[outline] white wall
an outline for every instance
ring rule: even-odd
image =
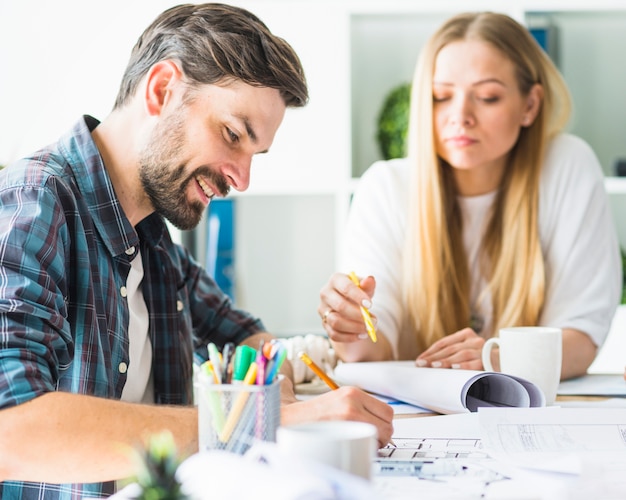
[[[626,49],[626,10],[619,12],[562,12],[550,14],[559,31],[559,64],[572,94],[575,109],[571,129],[576,134],[586,139],[593,147],[602,165],[606,175],[614,175],[614,163],[619,158],[626,158],[626,64],[622,63]]]
[[[321,330],[315,309],[318,293],[323,281],[334,269],[336,239],[334,219],[335,191],[340,180],[350,178],[348,106],[349,82],[340,74],[347,65],[348,45],[338,46],[331,38],[312,44],[307,42],[319,36],[318,27],[324,24],[332,33],[344,30],[344,17],[326,19],[324,10],[303,5],[297,18],[277,12],[274,5],[259,2],[254,12],[273,21],[268,23],[273,31],[288,40],[297,51],[307,71],[311,101],[305,110],[288,110],[270,153],[255,159],[251,176],[250,198],[238,198],[237,223],[237,304],[260,316],[271,330],[279,334],[317,332]],[[180,2],[169,0],[109,0],[102,2],[79,0],[0,0],[0,164],[5,164],[56,140],[84,113],[103,119],[111,109],[132,47],[144,28],[163,10]],[[337,120],[337,110],[345,107],[344,119]],[[340,77],[328,79],[329,73]]]
[[[101,2],[75,0],[35,1],[1,0],[0,5],[0,163],[6,163],[43,145],[55,140],[85,112],[102,119],[111,109],[130,51],[141,31],[159,11],[175,2],[159,0],[144,2],[113,0]]]

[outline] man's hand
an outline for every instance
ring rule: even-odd
[[[393,419],[394,413],[391,406],[355,387],[345,386],[308,400],[281,406],[281,425],[291,425],[313,421],[328,420],[346,420],[366,422],[374,425],[378,432],[378,447],[383,447],[390,442],[393,432]]]
[[[342,387],[306,401],[298,401],[296,397],[293,376],[293,369],[289,360],[285,360],[280,371],[284,376],[281,385],[281,425],[288,425],[323,420],[350,420],[370,423],[377,427],[379,446],[384,446],[389,442],[393,433],[393,409],[388,404],[383,402],[355,387]],[[263,332],[250,337],[243,342],[258,349],[260,340],[269,341],[273,338],[270,334]]]

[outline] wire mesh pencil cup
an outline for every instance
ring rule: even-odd
[[[202,374],[197,381],[199,446],[199,451],[214,450],[222,450],[242,455],[257,441],[276,441],[276,431],[280,423],[280,383],[283,375],[278,376],[273,383],[266,385],[230,384],[215,384],[206,376]]]

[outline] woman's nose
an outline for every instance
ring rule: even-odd
[[[451,119],[452,123],[462,126],[469,126],[476,122],[475,121],[473,110],[471,103],[467,98],[463,97],[459,97],[453,101],[451,112]]]

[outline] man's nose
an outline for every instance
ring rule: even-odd
[[[249,186],[250,180],[250,172],[252,160],[252,157],[247,156],[239,158],[236,162],[231,163],[226,167],[224,168],[223,173],[226,177],[229,184],[236,190],[241,192],[246,190]]]

